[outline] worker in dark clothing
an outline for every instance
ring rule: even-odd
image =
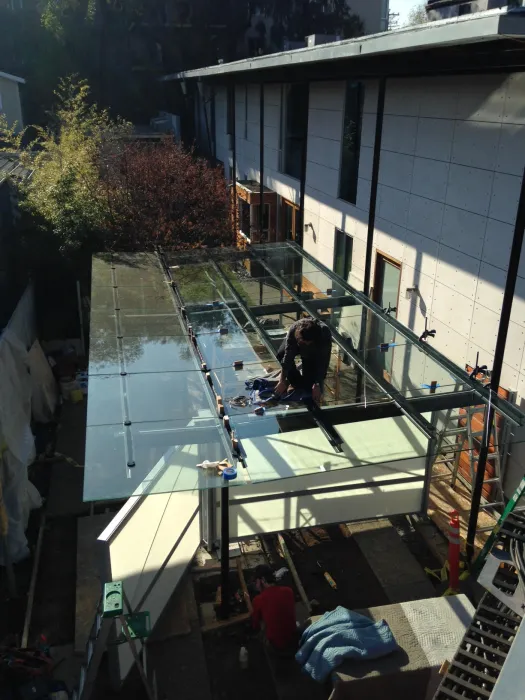
[[[257,574],[261,589],[260,594],[255,596],[252,602],[253,606],[252,621],[255,630],[263,627],[266,640],[272,648],[280,652],[295,651],[298,643],[298,631],[296,623],[295,598],[292,588],[276,584],[274,573],[270,567],[262,565],[257,568]]]
[[[318,404],[322,397],[325,379],[329,366],[332,340],[329,328],[323,323],[311,317],[307,317],[296,322],[290,327],[286,338],[279,350],[277,356],[282,366],[282,370],[279,383],[274,394],[281,395],[285,394],[290,386],[307,391],[311,391],[313,400]],[[296,367],[295,360],[298,355],[301,359],[302,365],[302,372]]]

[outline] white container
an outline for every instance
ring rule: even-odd
[[[248,650],[243,646],[240,650],[239,657],[239,661],[241,669],[246,670],[248,669]]]

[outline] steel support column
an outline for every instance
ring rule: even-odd
[[[260,83],[260,88],[260,193],[259,216],[259,241],[262,242],[263,238],[264,203],[264,83]]]
[[[511,250],[495,351],[493,366],[490,379],[490,390],[496,395],[499,388],[513,301],[514,297],[522,248],[525,229],[525,170],[524,170]],[[467,539],[467,555],[470,561],[473,556],[476,531],[486,469],[486,464],[489,452],[491,431],[495,416],[495,407],[491,401],[487,411],[475,480],[472,492],[471,510],[469,519]]]
[[[237,163],[236,140],[236,88],[234,82],[230,87],[229,85],[231,106],[231,119],[232,159],[232,172],[230,173],[232,185],[233,213],[233,225],[234,229],[233,242],[234,247],[237,243],[238,230],[237,215],[237,192],[236,188],[237,178]]]
[[[220,608],[221,612],[221,616],[224,620],[229,617],[230,611],[229,558],[229,487],[225,485],[221,487],[221,604]]]
[[[394,387],[384,380],[373,375],[363,364],[361,357],[342,335],[333,328],[330,328],[332,336],[335,341],[352,359],[357,367],[365,374],[383,391],[391,398],[409,420],[431,440],[435,435],[435,429],[426,419],[412,411],[406,399]],[[265,261],[255,256],[255,258],[282,287],[292,299],[297,302],[304,311],[318,320],[323,321],[319,314],[311,308],[307,306],[301,298],[267,265]]]
[[[299,198],[299,209],[300,227],[298,231],[296,225],[296,236],[299,240],[297,241],[300,246],[303,246],[305,215],[304,217],[305,203],[305,195],[306,183],[307,165],[308,143],[309,104],[310,88],[310,83],[306,82],[306,102],[307,106],[306,113],[306,131],[303,143],[301,157],[300,195]]]

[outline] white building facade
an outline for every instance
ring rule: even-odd
[[[270,240],[294,239],[326,266],[346,276],[349,283],[395,313],[398,320],[419,335],[427,328],[437,331],[432,345],[461,367],[492,366],[525,161],[525,72],[512,72],[387,79],[380,152],[371,273],[371,290],[363,290],[370,209],[379,79],[330,80],[329,69],[326,79],[308,83],[307,156],[303,225],[299,217],[300,181],[287,131],[298,127],[286,117],[303,98],[296,93],[289,99],[290,85],[276,82],[264,84],[264,146],[263,185],[277,194],[276,230],[269,235]],[[237,180],[260,180],[260,84],[235,78],[235,155]],[[525,405],[525,255],[521,259],[500,384],[520,406]],[[227,177],[232,179],[233,145],[226,86],[214,86],[216,158],[224,163]],[[510,494],[525,471],[525,452],[518,443],[513,448],[506,476],[506,492]],[[388,372],[396,372],[395,360]]]

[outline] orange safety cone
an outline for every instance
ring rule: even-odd
[[[448,553],[449,575],[449,591],[459,591],[460,563],[460,529],[459,514],[455,509],[450,512],[449,531],[449,546]]]

